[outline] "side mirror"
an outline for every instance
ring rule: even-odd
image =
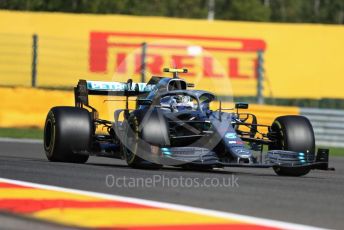
[[[248,103],[240,102],[238,103],[236,103],[235,106],[236,109],[248,109],[249,106]]]
[[[195,86],[195,84],[191,83],[187,83],[187,87],[192,88],[196,87]]]
[[[143,105],[147,105],[148,106],[152,104],[152,100],[148,99],[139,99],[138,98],[137,103],[139,106]]]

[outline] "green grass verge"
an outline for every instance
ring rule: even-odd
[[[344,148],[329,147],[330,153],[330,157],[333,156],[343,156],[344,158]],[[328,148],[326,147],[320,147],[323,148]]]
[[[22,138],[37,139],[42,139],[43,137],[43,130],[35,128],[0,128],[0,137]]]
[[[42,141],[43,137],[43,130],[34,128],[0,128],[0,137],[22,138],[41,139]],[[344,156],[344,148],[340,148],[330,147],[330,156]],[[325,147],[320,147],[323,148],[327,148]]]

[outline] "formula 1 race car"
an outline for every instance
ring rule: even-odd
[[[178,73],[186,73],[187,69],[164,69],[164,71],[172,73],[174,77],[152,77],[148,83],[135,83],[130,79],[125,83],[92,81],[80,80],[74,89],[75,99],[75,107],[60,106],[52,108],[47,115],[44,131],[44,147],[47,158],[51,161],[85,163],[91,155],[124,159],[130,167],[156,169],[166,165],[189,168],[247,167],[256,168],[267,168],[272,167],[278,175],[291,176],[303,176],[313,169],[328,170],[329,149],[319,149],[316,154],[314,131],[307,117],[292,115],[277,117],[271,126],[264,125],[257,123],[257,118],[254,114],[241,112],[249,107],[247,103],[235,103],[232,108],[222,108],[222,103],[216,99],[215,95],[209,92],[201,90],[191,90],[195,86],[178,77]],[[112,101],[124,101],[125,108],[114,111],[114,121],[105,120],[98,118],[98,111],[89,104],[88,95],[106,95],[110,97],[125,98]],[[129,109],[129,101],[136,101],[136,107],[133,111]],[[218,103],[218,108],[211,110],[212,103]],[[106,129],[106,133],[97,131],[100,126]]]

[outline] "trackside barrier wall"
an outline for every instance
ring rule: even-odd
[[[27,88],[18,88],[0,87],[0,98],[2,98],[2,108],[0,111],[0,127],[32,127],[43,128],[46,115],[51,107],[61,105],[74,106],[74,97],[72,91],[51,90]],[[344,111],[291,107],[274,106],[258,105],[252,104],[247,112],[253,113],[257,115],[259,123],[263,124],[270,125],[277,116],[299,114],[305,116],[310,119],[314,129],[316,138],[316,144],[322,146],[327,146],[344,147]],[[90,98],[90,103],[99,109],[101,118],[112,120],[113,111],[118,108],[124,107],[124,103],[114,102],[103,102],[108,97],[102,97],[94,96]],[[223,107],[229,108],[234,105],[230,103],[223,103]]]
[[[15,87],[11,88],[7,87],[0,87],[0,98],[2,98],[2,108],[0,111],[0,127],[35,127],[42,128],[44,125],[46,115],[51,107],[56,106],[74,106],[74,96],[72,91],[51,90],[30,88]],[[290,114],[298,114],[300,110],[296,107],[284,107],[274,106],[254,105],[250,105],[248,112],[256,114],[258,118],[258,122],[265,124],[271,124],[274,118],[281,115]],[[103,102],[109,97],[90,96],[90,104],[99,110],[100,118],[113,120],[113,113],[115,109],[121,108],[125,107],[124,103],[110,101],[108,102]],[[230,103],[222,103],[223,108],[228,108],[234,105]],[[131,102],[129,106],[133,107],[135,102]],[[215,110],[218,105],[214,104]]]
[[[344,147],[344,111],[338,110],[323,109],[305,108],[300,108],[300,114],[309,118],[312,124],[315,133],[316,141],[316,145],[327,146]]]

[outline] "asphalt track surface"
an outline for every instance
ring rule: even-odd
[[[306,176],[298,178],[276,176],[272,169],[256,169],[228,168],[211,171],[187,171],[175,168],[166,168],[159,170],[140,170],[127,167],[124,161],[105,158],[91,157],[86,164],[53,163],[48,162],[44,154],[42,144],[38,143],[19,143],[0,140],[0,177],[31,182],[77,189],[161,201],[235,213],[320,227],[336,229],[344,229],[344,157],[330,157],[330,165],[336,168],[336,171],[313,171]],[[16,220],[8,216],[0,216],[1,223],[6,220],[10,223],[17,221],[17,226],[23,225],[29,227],[23,220]],[[32,222],[32,229],[39,229]],[[223,186],[215,186],[220,183]],[[231,183],[227,182],[230,177]]]

